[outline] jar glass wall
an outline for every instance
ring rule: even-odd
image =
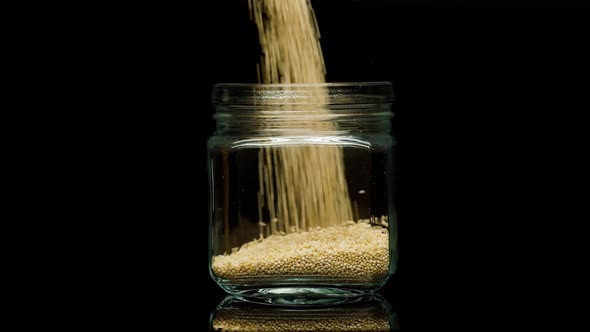
[[[210,271],[214,280],[226,291],[254,296],[270,297],[291,294],[319,296],[353,296],[373,291],[383,285],[395,270],[397,253],[397,222],[394,204],[394,140],[391,134],[391,106],[393,95],[390,83],[374,82],[368,83],[300,84],[219,84],[214,87],[213,96],[216,112],[217,129],[208,143],[210,191]]]

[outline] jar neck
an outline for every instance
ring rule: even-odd
[[[217,122],[217,134],[278,135],[282,136],[315,135],[323,134],[334,135],[361,133],[390,133],[391,126],[393,94],[391,84],[387,82],[369,83],[300,84],[221,84],[214,87],[213,98],[216,108],[214,118]]]
[[[214,117],[217,123],[216,134],[288,135],[302,135],[325,134],[337,135],[359,133],[389,133],[391,129],[391,119],[394,115],[390,110],[390,104],[382,104],[364,108],[318,108],[292,107],[287,108],[267,107],[259,107],[246,110],[230,109],[218,109]]]

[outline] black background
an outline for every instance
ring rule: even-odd
[[[76,330],[131,329],[205,330],[209,314],[224,296],[207,276],[207,193],[205,139],[215,130],[209,98],[213,82],[254,82],[258,50],[255,27],[248,20],[245,1],[217,1],[203,3],[140,3],[44,4],[4,11],[3,46],[2,77],[16,80],[3,83],[0,122],[0,193],[0,300],[9,308],[0,312],[0,324],[16,323],[11,330],[28,330],[32,325]],[[555,1],[486,2],[315,0],[314,4],[320,25],[329,81],[393,81],[397,99],[394,106],[399,166],[400,263],[399,272],[383,291],[399,314],[402,331],[532,329],[587,330],[588,261],[587,166],[587,95],[590,70],[588,3]]]

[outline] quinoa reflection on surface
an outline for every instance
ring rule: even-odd
[[[367,314],[362,311],[354,315],[336,315],[312,317],[281,317],[279,313],[274,319],[268,316],[258,318],[255,314],[250,317],[246,314],[238,315],[230,311],[227,312],[222,312],[213,319],[213,327],[215,331],[238,331],[242,332],[251,331],[343,331],[351,332],[356,331],[390,331],[390,325],[386,315],[382,314],[378,315],[374,313]]]
[[[273,235],[267,238],[246,243],[238,250],[228,255],[213,256],[212,272],[219,278],[228,279],[245,277],[250,278],[272,276],[320,276],[376,280],[384,278],[388,274],[389,264],[389,235],[387,229],[379,227],[373,227],[366,223],[358,223],[350,222],[345,225],[320,228],[307,232],[283,235]]]

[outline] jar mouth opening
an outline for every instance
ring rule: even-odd
[[[389,104],[393,102],[394,96],[391,82],[337,82],[333,83],[321,83],[269,84],[222,83],[213,85],[212,102],[217,108],[248,106],[255,106],[260,107],[282,105],[350,105],[373,104]]]

